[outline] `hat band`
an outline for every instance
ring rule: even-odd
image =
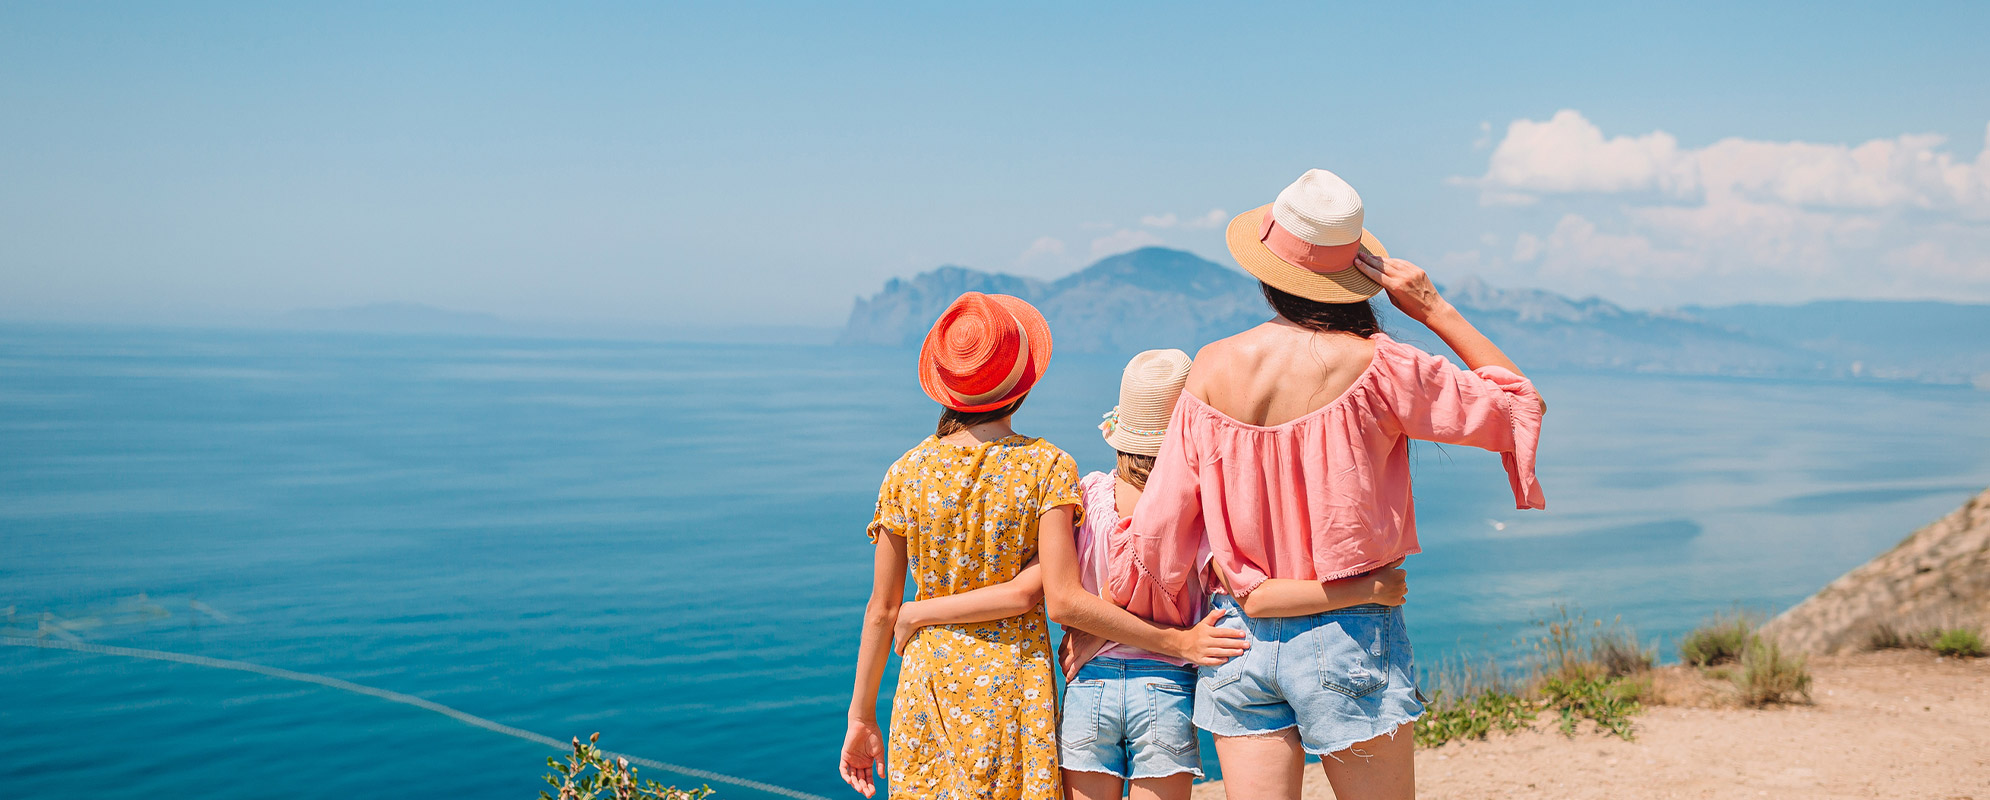
[[[1286,263],[1320,274],[1341,272],[1351,268],[1360,246],[1360,238],[1358,233],[1354,241],[1340,245],[1317,245],[1300,238],[1278,224],[1272,212],[1272,206],[1267,206],[1264,212],[1259,239],[1270,252]]]
[[[1027,330],[1011,315],[1012,321],[1014,321],[1020,344],[1010,372],[1002,382],[988,392],[972,395],[961,394],[949,386],[945,387],[950,395],[961,405],[978,405],[998,399],[1014,389],[1020,380],[1029,361],[1031,352]]]

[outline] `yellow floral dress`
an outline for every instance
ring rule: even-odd
[[[1055,693],[1046,619],[1041,606],[1022,615],[988,622],[923,628],[905,648],[890,718],[888,765],[893,800],[983,798],[990,800],[1061,800],[1057,753]],[[916,600],[945,596],[1009,581],[1037,556],[1039,515],[1065,504],[1082,513],[1082,498],[1074,459],[1044,440],[1014,435],[978,445],[950,445],[931,437],[893,463],[883,482],[870,532],[904,536]]]

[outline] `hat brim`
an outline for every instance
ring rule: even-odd
[[[938,343],[930,332],[923,344],[919,359],[919,378],[922,390],[931,398],[947,408],[964,413],[976,413],[998,409],[1013,402],[1028,392],[1047,369],[1053,350],[1052,337],[1045,318],[1029,303],[1009,295],[992,294],[987,296],[1010,314],[1021,324],[1029,343],[1029,361],[1014,388],[1000,398],[982,404],[962,405],[954,400],[941,380],[935,350]]]
[[[1133,433],[1120,428],[1104,436],[1105,441],[1118,451],[1138,455],[1156,457],[1165,439],[1165,433],[1146,435]]]
[[[1263,216],[1271,208],[1269,204],[1237,215],[1226,229],[1226,242],[1232,255],[1245,270],[1265,283],[1284,292],[1315,301],[1330,303],[1351,303],[1367,300],[1383,289],[1355,266],[1335,273],[1321,273],[1288,263],[1270,251],[1259,238]],[[1387,258],[1388,252],[1365,227],[1361,236],[1359,252]]]

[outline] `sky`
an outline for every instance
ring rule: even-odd
[[[1139,245],[1180,247],[1227,265],[1221,221],[1266,202],[1307,168],[1333,169],[1362,193],[1371,232],[1437,277],[1601,296],[1632,307],[1864,297],[1990,301],[1990,3],[1409,4],[906,4],[104,3],[0,4],[0,318],[191,323],[376,303],[419,303],[522,320],[671,325],[834,325],[886,280],[949,264],[1051,278]]]

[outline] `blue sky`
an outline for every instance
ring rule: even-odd
[[[1372,231],[1435,274],[1603,296],[1634,306],[1877,295],[1990,301],[1990,47],[1990,4],[1535,4],[1503,6],[1041,4],[239,4],[8,3],[0,14],[0,317],[190,322],[377,302],[416,302],[532,320],[641,324],[834,323],[885,279],[946,263],[1053,277],[1127,246],[1164,243],[1229,263],[1211,218],[1262,204],[1307,167],[1335,169],[1362,192]]]

